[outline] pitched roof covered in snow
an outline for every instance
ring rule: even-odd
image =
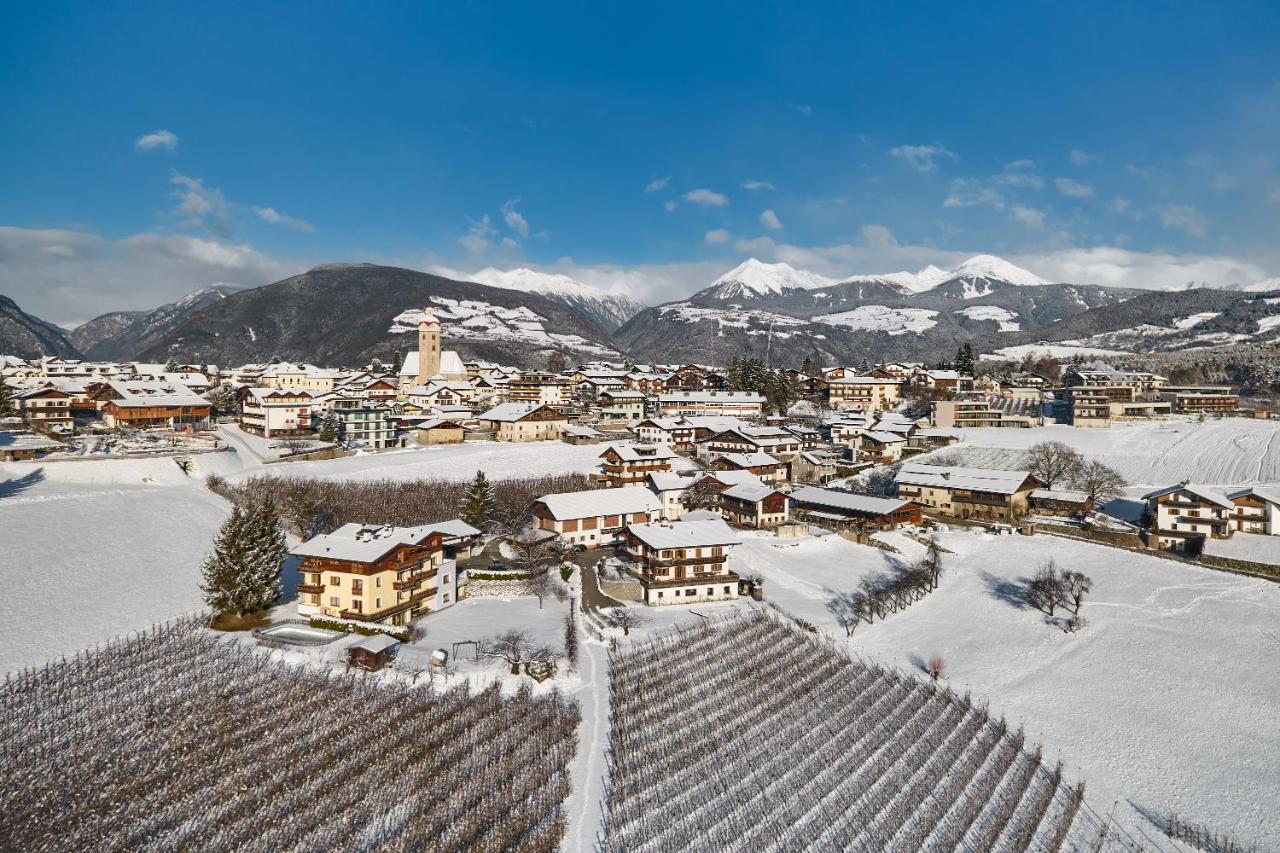
[[[1252,496],[1271,504],[1280,506],[1280,489],[1260,487],[1254,486],[1235,491],[1226,495],[1226,497],[1232,500]]]
[[[622,461],[634,461],[659,460],[675,458],[679,455],[667,445],[623,443],[611,444],[599,455],[603,456],[611,451],[617,454]]]
[[[723,460],[742,469],[767,466],[777,467],[782,464],[777,459],[762,451],[756,451],[751,453],[726,453],[717,455],[716,460]]]
[[[740,483],[721,492],[721,496],[752,503],[758,503],[779,491],[765,484]]]
[[[800,505],[822,507],[872,515],[886,515],[902,508],[911,502],[906,500],[860,495],[808,486],[793,491],[789,497]]]
[[[648,548],[656,550],[738,545],[742,541],[722,519],[684,520],[672,522],[656,522],[628,525],[628,532],[645,544]]]
[[[948,489],[964,489],[999,494],[1013,494],[1020,490],[1029,479],[1035,484],[1035,478],[1027,471],[1011,471],[1005,470],[931,465],[920,463],[908,463],[900,469],[895,479],[898,484],[914,485]]]
[[[646,513],[659,510],[661,505],[658,499],[648,488],[641,486],[626,487],[544,495],[539,500],[556,520],[577,519],[627,514]]]
[[[514,402],[506,402],[497,405],[477,417],[482,421],[507,422],[517,422],[537,410],[546,407],[542,405]]]
[[[1235,505],[1230,499],[1218,490],[1206,486],[1184,482],[1150,492],[1143,496],[1143,500],[1149,501],[1161,497],[1179,492],[1184,492],[1202,500],[1233,511]]]
[[[407,545],[421,545],[431,536],[439,531],[432,530],[431,526],[399,527],[388,525],[364,525],[354,522],[343,525],[331,533],[318,535],[292,549],[290,553],[298,556],[313,557],[363,563],[374,563],[395,549]]]

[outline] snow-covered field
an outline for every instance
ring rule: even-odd
[[[1228,539],[1205,539],[1205,551],[1210,554],[1227,558],[1280,565],[1280,536],[1274,536],[1236,532]]]
[[[332,460],[284,463],[254,470],[254,474],[267,473],[284,476],[304,476],[346,480],[421,479],[469,480],[481,469],[490,480],[590,471],[598,464],[603,445],[570,445],[557,441],[521,443],[478,442],[367,453]]]
[[[880,331],[893,335],[923,332],[936,325],[937,311],[911,308],[891,308],[880,305],[863,305],[853,310],[814,317],[814,321],[851,330]]]
[[[1059,538],[950,532],[942,535],[945,568],[941,588],[903,611],[857,628],[849,648],[875,661],[919,672],[933,654],[945,657],[953,687],[969,688],[1045,744],[1051,758],[1061,753],[1070,779],[1086,779],[1088,800],[1102,812],[1118,801],[1118,816],[1151,832],[1134,808],[1176,813],[1270,848],[1280,844],[1280,816],[1271,806],[1280,800],[1280,733],[1273,724],[1280,712],[1280,668],[1269,663],[1280,653],[1280,585]],[[841,593],[856,592],[861,579],[892,571],[896,555],[833,537],[803,539],[792,547],[775,547],[776,540],[749,535],[735,554],[735,570],[764,574],[766,598],[844,642],[845,631],[825,604]],[[1022,602],[1016,588],[1051,552],[1062,567],[1084,570],[1095,583],[1083,609],[1090,623],[1082,633],[1067,634]],[[897,534],[884,537],[913,558],[924,549]]]
[[[1020,331],[1020,325],[1017,313],[997,306],[971,306],[955,312],[972,320],[983,321],[997,321],[999,331]]]
[[[0,463],[0,575],[7,592],[0,599],[0,670],[6,671],[40,663],[202,607],[198,567],[227,511],[224,502],[184,476],[170,459],[48,463],[44,465]]]
[[[998,349],[993,353],[984,353],[979,357],[984,360],[1007,360],[1018,361],[1030,355],[1036,358],[1046,358],[1069,359],[1075,356],[1091,357],[1128,354],[1123,351],[1093,347],[1077,343],[1064,343],[1053,344],[1030,344],[1011,346]]]
[[[1041,441],[1061,441],[1091,457],[1098,458],[1120,471],[1131,483],[1143,485],[1166,485],[1184,480],[1215,485],[1234,485],[1280,482],[1280,422],[1234,418],[1199,421],[1189,418],[1174,418],[1095,429],[1058,425],[1030,429],[984,428],[958,430],[963,442],[938,453],[959,456],[965,464],[1016,469],[1020,451]]]

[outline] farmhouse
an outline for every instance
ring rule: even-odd
[[[731,523],[741,527],[763,529],[772,528],[785,523],[789,518],[788,496],[768,485],[752,483],[740,483],[720,491],[719,509],[722,516]]]
[[[790,498],[793,506],[806,511],[809,516],[855,525],[891,529],[903,524],[920,524],[923,519],[921,505],[907,500],[867,496],[813,487],[803,487],[791,493]]]
[[[289,552],[301,558],[298,610],[303,616],[320,616],[404,626],[420,615],[452,605],[457,599],[457,570],[455,562],[445,559],[444,533],[430,527],[398,527],[349,523],[328,534],[317,535]]]
[[[731,549],[742,542],[722,520],[704,520],[630,524],[626,530],[626,550],[644,589],[644,601],[651,605],[680,604],[711,601],[734,600],[738,594],[738,575],[728,569],[727,561]]]
[[[432,418],[417,425],[416,434],[419,443],[425,445],[453,444],[463,443],[465,436],[465,428],[459,421],[445,418]]]
[[[677,453],[666,445],[628,444],[619,443],[608,446],[600,456],[602,460],[602,479],[610,487],[617,487],[644,484],[652,473],[671,470],[671,459],[679,458]]]
[[[777,483],[787,479],[787,465],[763,452],[757,451],[750,453],[727,453],[717,456],[712,462],[710,468],[715,471],[748,471],[765,483]]]
[[[1232,530],[1269,535],[1280,535],[1280,491],[1255,487],[1250,487],[1229,493],[1227,497],[1235,505],[1230,519]]]
[[[555,532],[564,543],[592,548],[618,542],[627,524],[648,522],[662,511],[661,501],[649,490],[641,485],[611,489],[593,490],[545,495],[534,502],[533,513],[538,529]]]
[[[1030,493],[1043,484],[1027,471],[1013,471],[906,463],[895,477],[898,497],[914,501],[939,513],[956,517],[1012,522],[1027,512]]]
[[[1201,552],[1205,538],[1229,538],[1232,528],[1231,516],[1237,512],[1237,505],[1217,490],[1204,486],[1184,482],[1143,495],[1158,548],[1197,554]]]
[[[568,422],[568,416],[544,404],[529,404],[514,402],[506,402],[498,405],[479,415],[478,419],[481,429],[493,431],[497,441],[522,442],[560,439]]]

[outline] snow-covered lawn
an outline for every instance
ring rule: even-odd
[[[480,642],[508,630],[526,631],[536,643],[562,649],[564,644],[564,621],[568,605],[548,595],[540,609],[536,597],[522,597],[509,599],[487,598],[470,598],[462,600],[453,606],[427,616],[416,622],[417,627],[425,630],[425,637],[418,642],[419,646],[432,649],[443,648],[452,653],[452,643],[472,640]]]
[[[275,475],[304,476],[346,480],[423,479],[470,480],[477,470],[483,470],[490,480],[592,471],[597,466],[603,447],[599,445],[571,445],[556,441],[522,443],[492,442],[473,442],[367,453],[332,460],[282,463],[254,470],[252,474],[269,473]]]
[[[0,463],[0,576],[7,592],[0,599],[0,671],[34,665],[202,608],[198,568],[228,510],[222,500],[186,479],[171,460],[124,460],[113,462],[66,462],[41,465]]]
[[[1177,814],[1270,848],[1280,845],[1280,772],[1280,666],[1280,585],[1055,537],[992,536],[967,532],[943,533],[942,544],[958,553],[946,557],[942,587],[902,612],[857,629],[849,648],[879,662],[917,671],[933,654],[945,657],[952,687],[971,690],[1016,724],[1025,724],[1031,741],[1043,741],[1050,756],[1062,755],[1069,777],[1086,779],[1088,800],[1102,812],[1118,801],[1117,816],[1151,831],[1133,809]],[[766,585],[767,596],[842,638],[830,619],[819,620],[826,587],[846,588],[858,572],[874,572],[881,556],[859,545],[815,543],[773,563],[774,582]],[[1067,634],[1023,603],[1018,586],[1051,553],[1063,568],[1084,570],[1095,582],[1084,608],[1089,624],[1081,634]],[[795,576],[794,590],[783,591],[784,576]],[[857,560],[846,549],[869,552]]]
[[[1229,539],[1206,539],[1205,547],[1206,553],[1227,558],[1280,565],[1280,536],[1271,536],[1239,532],[1235,532]]]
[[[1235,418],[1198,421],[1187,417],[1113,426],[1106,429],[1053,425],[1033,429],[983,428],[960,429],[961,444],[937,452],[961,457],[963,464],[992,467],[1017,468],[1020,451],[1041,441],[1061,441],[1091,457],[1098,458],[1117,469],[1132,483],[1146,485],[1168,485],[1186,479],[1215,486],[1280,482],[1280,422]]]

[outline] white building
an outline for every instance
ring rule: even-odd
[[[555,532],[564,543],[591,548],[618,543],[627,525],[634,523],[645,523],[662,514],[662,504],[652,491],[642,485],[627,487],[545,495],[535,502],[533,512],[539,529]]]
[[[721,519],[644,523],[628,525],[625,537],[627,552],[644,589],[644,601],[651,605],[684,604],[737,599],[739,589],[739,576],[728,568],[728,558],[734,546],[741,544],[741,540]]]
[[[312,433],[312,395],[306,390],[256,387],[247,389],[247,395],[242,404],[241,427],[247,431],[269,438],[283,435],[290,436]]]

